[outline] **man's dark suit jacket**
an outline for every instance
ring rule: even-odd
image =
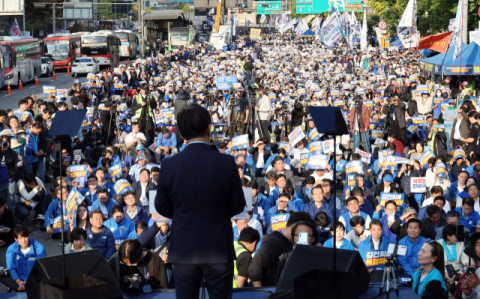
[[[246,204],[237,168],[234,157],[220,153],[204,143],[189,144],[181,153],[163,161],[159,176],[157,194],[155,200],[155,207],[158,213],[172,219],[171,238],[169,253],[169,262],[183,264],[222,263],[227,263],[235,260],[235,254],[233,246],[233,238],[231,218],[244,210]]]
[[[136,193],[136,202],[138,205],[142,205],[140,200],[142,192],[141,182],[139,181],[132,183],[132,188]],[[152,190],[156,190],[157,188],[153,182],[149,181],[148,181],[145,194],[148,200],[149,199],[150,201],[149,195],[149,191]]]

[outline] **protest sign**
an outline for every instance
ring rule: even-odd
[[[75,161],[77,165],[81,163],[80,162],[82,158],[82,153],[81,149],[77,150],[74,150],[74,161]]]
[[[328,157],[327,155],[315,154],[310,154],[309,157],[307,165],[308,169],[326,169],[326,165],[328,164]]]
[[[356,153],[360,154],[361,158],[361,159],[364,163],[371,164],[371,154],[361,150],[357,148],[355,149]]]
[[[448,174],[445,163],[444,163],[440,161],[435,164],[435,172],[437,176],[437,178],[445,178],[449,175]]]
[[[116,180],[122,177],[122,166],[121,164],[117,164],[112,166],[107,170],[111,178]]]
[[[402,206],[404,202],[404,194],[402,193],[391,193],[381,192],[380,197],[380,206],[385,206],[385,203],[389,201],[394,201],[398,207]]]
[[[250,39],[255,40],[260,40],[261,38],[261,29],[257,29],[251,28],[250,31]]]
[[[323,153],[326,154],[334,151],[334,140],[332,139],[328,140],[323,141],[322,145],[323,147]]]
[[[309,149],[311,153],[314,152],[322,152],[322,142],[320,141],[314,141],[316,142],[311,142],[309,145]]]
[[[366,260],[365,262],[368,269],[372,269],[375,271],[383,271],[384,268],[386,263],[387,257],[389,256],[386,250],[381,251],[379,250],[370,250],[366,252]]]
[[[130,183],[125,179],[120,179],[115,182],[114,187],[115,192],[119,195],[123,195],[126,191],[128,191],[132,190]]]
[[[20,201],[25,204],[25,205],[31,209],[33,209],[37,206],[38,202],[33,200],[34,199],[32,199],[28,201],[22,197],[20,197]]]
[[[281,230],[285,228],[290,215],[291,214],[285,213],[281,214],[275,214],[271,216],[270,215],[271,225],[272,231],[276,231]]]
[[[356,184],[356,175],[354,174],[348,174],[347,177],[347,186],[350,191],[352,191]]]
[[[217,76],[216,81],[216,88],[219,90],[230,90],[232,83],[237,83],[237,77],[235,76]]]
[[[11,129],[5,129],[0,132],[0,136],[5,136],[14,137],[16,136],[13,130]]]
[[[372,138],[373,139],[378,138],[382,138],[383,136],[383,130],[371,130]]]
[[[379,159],[380,163],[382,161],[388,156],[392,155],[392,151],[389,149],[387,150],[382,150],[380,151],[379,149],[378,154]]]
[[[68,223],[72,223],[74,227],[76,227],[77,209],[77,207],[79,203],[80,198],[80,194],[77,189],[73,187],[70,191],[68,195],[67,199],[65,203],[66,210],[66,218]]]
[[[311,154],[307,153],[303,153],[305,154],[300,154],[300,164],[302,164],[302,167],[308,166],[306,164],[308,163],[309,155]]]
[[[76,180],[78,183],[78,187],[81,189],[85,187],[88,175],[87,168],[89,167],[86,165],[72,165],[70,166],[69,167],[69,176],[72,180]]]
[[[412,123],[418,125],[424,125],[425,123],[425,118],[424,116],[421,116],[417,117],[411,117]]]
[[[418,159],[418,160],[422,167],[427,164],[428,160],[433,157],[434,157],[434,155],[431,149],[429,149],[423,153]]]
[[[433,97],[433,101],[432,106],[434,106],[440,104],[443,100],[443,98],[441,97]]]
[[[43,86],[43,96],[49,96],[50,94],[55,95],[56,93],[56,86]]]
[[[249,138],[248,139],[248,134],[244,134],[246,135],[241,135],[233,137],[232,140],[231,144],[232,146],[232,150],[243,149],[244,149],[248,148]]]
[[[400,164],[404,164],[413,165],[413,161],[409,159],[401,157],[390,156],[389,158],[392,162],[395,165]]]
[[[411,188],[410,192],[413,193],[422,193],[426,192],[426,178],[424,177],[412,177],[410,181],[411,183]]]
[[[71,157],[69,156],[65,157],[63,157],[62,160],[62,166],[66,168],[67,167],[70,165],[71,161]]]
[[[283,148],[287,153],[289,150],[289,143],[287,142],[279,142],[279,149]]]
[[[67,96],[67,89],[58,89],[56,92],[57,97],[62,98],[66,98]]]
[[[291,142],[292,146],[296,145],[296,144],[304,138],[305,138],[305,135],[301,127],[298,127],[288,135],[288,137]]]
[[[62,226],[61,219],[61,215],[56,217],[52,219],[51,220],[51,227],[53,231],[53,233],[57,233],[61,232],[62,228],[63,226],[64,228],[66,221],[67,223],[67,219],[65,216],[64,219],[63,224]]]
[[[87,79],[90,80],[94,80],[95,78],[95,74],[93,73],[88,73],[87,75]]]
[[[308,139],[313,142],[313,141],[317,141],[319,139],[323,136],[323,134],[319,134],[316,128],[316,127],[312,129],[311,129],[308,134]]]
[[[419,126],[417,125],[409,125],[408,124],[407,129],[411,134],[415,134],[416,132],[420,130]]]
[[[459,158],[466,160],[464,159],[466,159],[466,155],[464,150],[460,148],[459,148],[455,150],[453,155],[453,159],[456,160]]]
[[[354,160],[356,161],[351,161],[345,164],[345,166],[346,174],[350,174],[354,173],[359,174],[364,174],[362,161],[360,160]]]

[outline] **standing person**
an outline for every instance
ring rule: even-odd
[[[135,114],[139,127],[140,132],[146,133],[148,146],[153,143],[154,137],[154,133],[153,124],[154,120],[153,115],[153,111],[157,106],[156,101],[151,97],[147,95],[147,84],[141,84],[140,87],[140,94],[136,95],[132,104],[131,109]],[[151,100],[147,101],[148,97]]]
[[[27,161],[20,153],[13,150],[10,145],[10,137],[5,135],[0,137],[0,196],[4,198],[7,204],[7,208],[15,215],[15,202],[16,182],[21,179],[22,179],[27,170]]]
[[[177,141],[177,146],[181,146],[182,142],[182,138],[180,138],[179,129],[177,124],[178,122],[178,114],[187,107],[187,102],[190,96],[190,93],[184,89],[183,88],[183,84],[179,83],[181,84],[177,84],[177,87],[179,87],[177,91],[176,99],[174,103],[175,107],[175,133]]]
[[[393,101],[394,106],[392,108],[392,113],[391,117],[393,118],[393,128],[389,128],[389,135],[393,135],[390,133],[394,131],[397,137],[403,144],[406,144],[406,128],[405,109],[405,104],[403,100],[399,99],[398,95],[395,95]],[[387,109],[388,105],[384,105],[382,109],[382,114],[387,114]]]
[[[229,129],[229,133],[230,139],[234,137],[237,130],[237,126],[239,126],[239,135],[245,134],[244,133],[249,117],[248,101],[246,97],[244,97],[244,90],[240,87],[237,91],[236,96],[232,94],[229,98],[230,101],[234,101],[233,105],[234,109],[229,112],[228,119],[229,124],[230,123]]]
[[[368,107],[363,104],[363,101],[359,100],[357,105],[357,102],[351,107],[350,112],[350,130],[353,134],[354,148],[359,148],[360,141],[362,143],[365,151],[370,152],[370,138],[369,134],[370,128],[370,118],[369,111]]]
[[[209,146],[211,118],[209,112],[204,108],[196,104],[192,104],[179,113],[177,123],[181,136],[187,141],[188,145],[183,151],[176,155],[163,161],[158,181],[158,188],[155,200],[155,207],[157,211],[162,211],[162,215],[172,219],[171,238],[168,261],[175,266],[176,298],[198,298],[202,277],[204,278],[210,298],[232,298],[233,262],[235,258],[231,221],[232,217],[242,212],[246,204],[241,185],[239,174],[233,157],[219,153]],[[197,175],[200,170],[202,175]],[[184,182],[190,182],[187,186]]]
[[[271,102],[268,96],[264,94],[264,90],[265,90],[263,86],[261,86],[257,89],[258,95],[257,105],[255,106],[255,110],[258,111],[259,120],[262,131],[264,135],[262,137],[267,139],[269,144],[270,140],[270,135],[268,129],[268,125],[272,108],[271,106]],[[255,142],[257,140],[254,140],[254,144]],[[255,115],[252,117],[256,117]]]

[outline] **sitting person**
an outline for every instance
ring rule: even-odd
[[[396,219],[390,227],[390,231],[395,234],[397,235],[397,240],[401,240],[402,239],[408,235],[406,223],[411,219],[416,219],[417,217],[417,212],[415,208],[411,207],[408,207],[403,210],[403,214],[400,218]]]
[[[345,237],[345,239],[351,242],[354,247],[354,248],[358,250],[360,242],[366,239],[370,234],[369,230],[366,229],[365,220],[363,217],[359,216],[355,216],[350,219],[350,223],[349,223],[352,228],[352,229]]]
[[[421,269],[416,270],[412,278],[412,288],[419,297],[423,299],[443,298],[447,291],[444,281],[445,269],[443,248],[438,242],[425,242],[418,255],[418,262],[421,266]]]
[[[111,217],[109,220],[105,221],[104,225],[111,231],[115,239],[115,247],[117,251],[119,247],[124,240],[131,239],[138,239],[138,237],[135,230],[135,226],[131,220],[124,218],[124,212],[123,208],[119,205],[114,205],[111,212]]]
[[[61,216],[62,210],[61,212],[61,204],[64,207],[64,215],[67,215],[66,206],[65,208],[65,203],[68,197],[68,190],[66,185],[61,185],[63,186],[59,186],[55,189],[58,196],[62,198],[62,200],[59,198],[54,199],[49,205],[47,211],[45,215],[45,223],[46,231],[50,236],[51,239],[61,239],[61,232],[62,230],[60,226],[59,232],[54,232],[54,223],[56,219],[60,219],[57,217]],[[65,227],[65,233],[67,231]]]
[[[111,257],[116,251],[115,244],[115,239],[110,229],[103,225],[103,213],[98,210],[93,210],[90,214],[90,220],[91,226],[86,229],[87,237],[86,242],[94,249],[98,249],[103,255],[107,259]]]
[[[441,196],[434,197],[433,204],[438,206],[440,209],[441,217],[446,218],[446,214],[450,209],[449,207],[447,212],[446,210],[445,212],[446,201],[445,197]],[[429,205],[426,206],[421,208],[419,212],[418,219],[421,220],[422,220],[428,217],[427,212],[428,211],[426,211]]]
[[[281,212],[279,211],[288,212],[296,212],[298,211],[294,205],[293,205],[289,195],[285,192],[282,192],[279,196],[278,201],[277,199],[277,204],[271,208],[269,210],[265,220],[266,231],[266,235],[272,232],[271,217],[272,216]]]
[[[102,212],[104,219],[108,219],[112,213],[112,209],[115,204],[116,206],[116,200],[109,198],[109,194],[107,189],[105,188],[100,188],[97,192],[98,199],[92,204],[91,208],[92,212],[94,210],[98,210]]]
[[[306,204],[303,211],[309,213],[312,218],[313,219],[318,212],[325,211],[327,214],[329,218],[329,222],[330,224],[333,220],[333,208],[328,204],[324,202],[323,203],[324,197],[324,193],[322,187],[319,186],[315,186],[312,190],[312,201]]]
[[[335,245],[338,249],[354,250],[354,248],[351,242],[344,238],[345,234],[345,227],[343,223],[341,222],[336,222],[336,228],[335,227],[335,223],[332,223],[330,227],[330,232],[332,236],[332,238],[328,239],[323,245],[323,247],[332,248],[333,248],[335,242]],[[334,240],[333,235],[334,237],[334,229],[336,229],[336,238],[334,242]]]
[[[371,221],[371,219],[369,215],[359,210],[359,202],[357,198],[352,196],[346,200],[346,206],[349,212],[344,214],[339,217],[339,222],[343,223],[346,228],[346,230],[347,234],[353,230],[352,226],[350,226],[350,221],[353,217],[358,216],[364,218],[365,222],[365,227],[369,227],[369,225]]]
[[[136,204],[141,205],[144,209],[148,211],[149,207],[150,191],[155,190],[156,192],[156,187],[154,183],[150,179],[150,170],[145,168],[140,171],[140,180],[133,183],[132,188],[136,193],[136,199],[137,197]]]
[[[0,282],[16,292],[25,291],[25,283],[35,263],[35,259],[46,257],[47,255],[44,246],[39,242],[34,239],[29,239],[29,230],[23,226],[17,226],[12,233],[16,242],[9,246],[6,253],[6,258],[7,268],[10,272],[10,277],[1,279]]]
[[[422,220],[422,228],[421,235],[428,239],[434,240],[438,229],[446,225],[446,219],[441,216],[441,209],[436,205],[431,205],[427,207],[427,213],[428,217]]]
[[[376,211],[372,218],[378,219],[382,222],[383,226],[383,235],[388,237],[391,243],[397,243],[397,235],[391,232],[390,228],[393,224],[400,216],[397,212],[397,204],[392,200],[385,202],[385,205],[383,215],[381,214],[382,206],[377,206]]]
[[[98,195],[97,193],[100,188],[98,185],[98,180],[96,176],[92,175],[90,175],[87,180],[87,186],[81,190],[79,191],[85,198],[88,202],[88,206],[92,206],[93,203],[98,200]]]
[[[480,222],[480,216],[474,209],[475,202],[474,201],[471,197],[470,197],[463,198],[461,207],[457,207],[455,210],[459,212],[460,216],[460,218],[459,225],[463,225],[467,228],[471,230],[470,231],[472,235],[475,233],[475,229],[473,225],[478,223],[479,220]]]
[[[256,251],[256,248],[260,240],[260,236],[258,232],[254,229],[250,227],[247,227],[241,231],[238,241],[234,241],[234,247],[237,259],[234,263],[234,275],[233,286],[234,288],[241,287],[248,287],[248,268],[252,260],[252,253]]]
[[[124,208],[125,216],[125,218],[130,220],[135,224],[141,221],[144,221],[148,223],[149,219],[147,211],[141,205],[137,204],[136,203],[137,200],[135,191],[126,191],[123,195],[122,197],[123,201],[126,205]]]
[[[442,239],[436,241],[443,247],[445,255],[444,256],[445,265],[452,265],[456,272],[463,274],[465,267],[469,266],[469,257],[465,254],[464,249],[464,242],[457,239],[457,226],[453,224],[448,224],[443,227],[442,235]]]
[[[421,221],[418,219],[411,219],[406,223],[408,235],[399,241],[398,244],[402,245],[407,247],[407,252],[405,255],[397,257],[397,261],[400,266],[402,271],[411,277],[420,266],[417,260],[418,254],[426,240],[425,238],[420,235],[421,229]]]
[[[362,258],[365,263],[367,262],[367,252],[372,251],[387,251],[390,242],[388,238],[383,233],[383,225],[381,221],[377,219],[373,219],[370,224],[369,230],[371,234],[367,238],[360,242],[358,250]],[[369,273],[373,273],[374,269],[368,269]]]
[[[148,251],[143,251],[140,241],[136,240],[125,240],[120,246],[117,254],[108,260],[108,264],[113,273],[118,273],[119,276],[118,281],[123,292],[134,291],[136,290],[130,288],[130,281],[125,279],[126,276],[138,275],[141,280],[140,288],[142,288],[146,285],[149,285],[153,289],[166,289],[168,286],[164,262],[158,254],[154,254]],[[144,274],[149,272],[149,275]]]
[[[87,238],[87,234],[85,230],[77,227],[73,229],[71,233],[69,233],[68,237],[70,243],[66,244],[64,250],[66,255],[67,254],[72,253],[79,252],[92,249],[87,242],[86,244],[85,241]]]

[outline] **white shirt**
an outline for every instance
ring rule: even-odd
[[[142,204],[142,206],[146,206],[149,205],[148,198],[147,200],[146,193],[146,185],[148,184],[142,185],[144,184],[140,183],[142,190],[140,200]]]
[[[26,249],[21,249],[21,253],[22,252],[24,256],[28,254],[30,250],[31,246]]]
[[[428,199],[424,200],[423,205],[422,203],[422,208],[430,205],[433,204],[433,197],[429,197]],[[449,204],[446,204],[443,209],[446,212],[444,213],[448,213],[451,209]],[[478,206],[478,202],[477,201],[476,206]],[[480,211],[480,206],[479,209]]]
[[[455,133],[453,137],[454,139],[459,140],[462,138],[460,132],[460,125],[463,119],[463,118],[461,119],[457,119],[456,125],[455,128]]]
[[[373,238],[371,239],[374,245],[374,250],[379,250],[380,242],[380,238],[378,241],[374,241]]]
[[[309,150],[305,148],[301,150],[300,150],[297,148],[296,147],[293,151],[294,160],[296,160],[300,161],[300,158],[301,154],[308,154],[309,152]]]
[[[108,211],[106,207],[104,205],[100,205],[99,207],[104,216],[104,218],[106,218],[110,215],[108,215]]]
[[[129,143],[133,141],[136,137],[139,137],[141,140],[146,141],[147,141],[145,136],[144,134],[140,132],[136,133],[130,132],[132,133],[127,134],[126,138],[125,139],[125,143]]]
[[[265,165],[264,156],[263,152],[258,151],[258,156],[256,165],[257,169],[262,169]]]

